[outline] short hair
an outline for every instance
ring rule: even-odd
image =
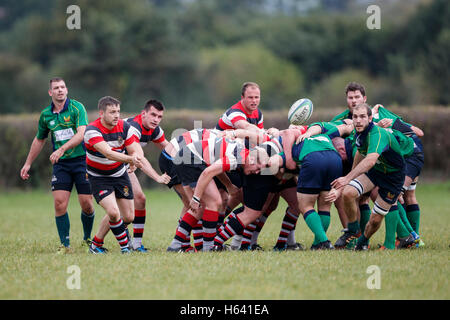
[[[372,111],[370,106],[366,103],[361,103],[357,105],[353,108],[353,112],[357,109],[366,109],[368,117],[372,116]]]
[[[241,92],[241,96],[244,96],[246,91],[248,87],[258,87],[256,88],[260,89],[259,85],[257,83],[253,82],[245,82],[242,86]]]
[[[61,77],[53,77],[55,78],[51,78],[49,82],[49,89],[52,89],[52,84],[53,82],[57,82],[64,81],[65,82],[63,78]]]
[[[164,107],[163,103],[158,100],[154,99],[151,99],[147,101],[143,109],[146,111],[148,111],[152,106],[159,111],[164,111],[165,107]]]
[[[106,97],[102,97],[98,102],[98,109],[102,111],[106,111],[107,107],[107,106],[120,105],[121,103],[119,100],[110,96],[104,96]]]
[[[348,83],[345,89],[345,91],[346,95],[347,95],[349,91],[355,91],[359,90],[363,96],[366,96],[365,89],[363,85],[356,82],[352,82]]]

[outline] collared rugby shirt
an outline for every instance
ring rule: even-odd
[[[165,139],[164,131],[158,126],[154,129],[148,129],[143,125],[142,120],[142,115],[140,114],[132,118],[128,118],[124,120],[131,125],[130,130],[136,137],[142,147],[146,145],[150,142],[159,143],[163,142]]]
[[[263,114],[259,108],[255,110],[250,114],[246,112],[240,100],[239,102],[234,105],[227,110],[222,116],[219,120],[216,126],[216,129],[221,130],[236,129],[235,124],[238,120],[243,120],[255,125],[262,130],[264,128],[263,121]]]
[[[176,152],[177,152],[186,145],[192,143],[204,140],[207,140],[211,138],[213,139],[217,138],[216,131],[218,130],[214,129],[209,129],[197,128],[199,129],[194,129],[190,131],[185,132],[181,135],[177,137],[170,140],[170,142],[173,146]]]
[[[87,164],[87,173],[93,176],[120,177],[127,171],[127,166],[123,163],[108,159],[101,153],[96,150],[94,146],[98,143],[104,141],[113,149],[111,150],[121,153],[125,153],[125,147],[130,145],[137,140],[135,136],[130,129],[130,124],[127,122],[121,119],[115,127],[110,130],[105,127],[101,124],[100,118],[99,118],[88,125],[85,132],[84,139],[87,152],[87,156],[86,160]]]

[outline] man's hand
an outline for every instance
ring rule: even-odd
[[[156,182],[157,181],[159,183],[164,184],[168,184],[170,182],[171,178],[170,176],[165,173],[161,175],[157,178]]]
[[[346,186],[349,182],[347,178],[345,177],[341,177],[339,178],[334,180],[331,184],[332,188],[333,188],[338,190]]]
[[[61,148],[59,148],[53,152],[50,156],[49,158],[52,164],[53,164],[57,163],[59,159],[63,156],[65,151]]]
[[[20,176],[23,180],[27,180],[30,176],[28,172],[29,172],[31,166],[27,164],[25,164],[22,168],[20,172]]]
[[[381,119],[377,124],[378,126],[383,128],[387,128],[392,126],[393,120],[388,118],[383,118],[385,119]]]
[[[336,189],[332,188],[329,192],[325,198],[325,201],[328,202],[333,202],[337,200],[341,194],[342,193],[342,189]]]
[[[142,160],[141,156],[140,156],[136,154],[135,153],[132,157],[132,162],[130,164],[130,168],[131,166],[132,165],[138,167],[136,168],[141,168],[142,166]]]
[[[311,135],[309,133],[305,133],[299,136],[298,137],[295,142],[295,144],[299,144],[300,143],[304,140],[308,138],[310,138]]]
[[[200,199],[196,198],[198,197],[193,196],[189,204],[189,206],[193,211],[197,211],[200,207],[201,206],[200,203]]]

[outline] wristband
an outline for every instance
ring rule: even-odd
[[[193,196],[192,199],[193,200],[198,203],[200,204],[200,198],[199,198],[195,196]]]

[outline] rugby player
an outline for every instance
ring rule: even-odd
[[[345,209],[348,219],[348,229],[340,239],[347,243],[356,238],[360,233],[360,228],[357,218],[357,208],[355,200],[362,195],[378,186],[378,195],[368,222],[364,231],[357,241],[355,250],[367,250],[370,237],[377,231],[384,217],[388,214],[401,192],[405,175],[405,167],[404,156],[411,150],[404,150],[405,145],[401,145],[394,134],[373,124],[371,107],[364,103],[354,107],[352,111],[352,118],[355,130],[355,141],[357,148],[352,169],[348,174],[333,181],[331,193],[326,197],[326,201],[335,201],[342,191]]]
[[[130,118],[125,119],[131,126],[130,130],[136,137],[142,147],[144,147],[151,141],[161,149],[163,149],[167,146],[168,142],[165,137],[164,132],[159,124],[162,119],[164,111],[164,106],[160,101],[152,99],[147,101],[140,114]],[[145,253],[147,250],[142,243],[145,223],[147,214],[146,205],[146,198],[135,172],[130,172],[129,177],[131,182],[134,195],[134,209],[135,217],[133,223],[133,237],[131,245],[132,250]],[[159,175],[150,164],[142,168],[147,175],[158,183],[165,184],[170,183],[170,177],[166,174]]]
[[[89,245],[94,218],[94,209],[91,190],[86,171],[86,153],[82,143],[85,130],[88,123],[87,114],[85,108],[80,102],[68,98],[68,91],[64,79],[57,77],[50,80],[48,93],[52,100],[51,104],[42,111],[40,115],[37,134],[32,143],[25,163],[20,172],[21,179],[26,180],[30,177],[29,171],[32,164],[43,148],[49,133],[51,134],[53,151],[49,158],[53,166],[51,185],[52,195],[54,200],[55,220],[61,244],[57,252],[61,254],[73,252],[70,246],[70,222],[67,210],[73,184],[75,184],[81,209],[81,219],[84,233],[83,238],[83,245]]]
[[[132,131],[129,123],[120,118],[120,101],[107,95],[98,101],[99,118],[87,126],[84,136],[84,140],[87,151],[87,172],[92,189],[92,193],[97,203],[102,206],[106,213],[100,224],[98,231],[89,248],[89,252],[95,254],[103,254],[108,251],[103,247],[104,239],[110,228],[119,244],[122,253],[130,253],[129,240],[126,230],[126,224],[131,223],[134,219],[133,189],[127,171],[126,163],[130,164],[130,169],[133,170],[137,167],[141,168],[143,164],[143,152]]]

